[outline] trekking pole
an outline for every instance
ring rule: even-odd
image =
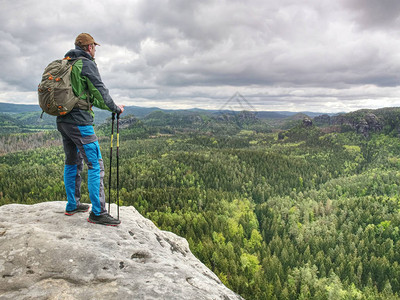
[[[120,115],[118,112],[117,117],[117,146],[116,150],[117,168],[117,207],[118,209],[117,218],[119,221],[119,123]]]
[[[110,154],[110,164],[109,181],[109,195],[108,212],[110,213],[111,195],[111,186],[112,168],[112,157],[113,143],[114,127],[115,113],[112,113],[112,119],[111,136]]]

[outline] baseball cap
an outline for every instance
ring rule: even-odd
[[[91,35],[87,33],[81,33],[76,37],[75,44],[77,46],[84,46],[92,44],[99,45],[100,47],[100,44],[96,43]]]

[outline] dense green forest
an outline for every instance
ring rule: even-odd
[[[303,120],[303,116],[284,120],[260,119],[247,112],[220,115],[153,112],[141,119],[128,116],[121,119],[120,172],[120,205],[132,205],[161,229],[172,231],[188,240],[192,252],[214,272],[230,288],[247,299],[400,299],[400,174],[399,109],[375,111],[374,126],[360,128],[357,122],[372,111],[349,114],[338,120],[320,121],[321,128]],[[35,203],[45,201],[65,200],[63,181],[63,151],[58,133],[50,130],[45,132],[5,133],[0,136],[0,205],[11,203]],[[110,122],[96,127],[106,167],[108,167]],[[89,202],[86,186],[82,186],[84,202]],[[117,193],[113,182],[112,193]]]

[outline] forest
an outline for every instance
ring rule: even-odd
[[[121,119],[120,140],[120,205],[133,205],[143,216],[150,219],[161,229],[171,231],[187,239],[192,252],[218,276],[226,286],[247,299],[400,299],[400,120],[400,109],[394,108],[354,112],[340,117],[312,119],[302,115],[281,119],[259,118],[251,112],[213,114],[153,111],[140,119],[129,114]],[[26,127],[19,129],[13,122],[14,130],[0,133],[0,205],[15,203],[33,204],[38,202],[66,200],[63,179],[64,155],[59,134],[52,128],[26,131]],[[106,168],[105,184],[108,185],[109,149],[111,126],[109,121],[95,127],[99,139]],[[82,202],[89,202],[87,187],[82,185]],[[112,182],[112,195],[116,194],[116,183]]]

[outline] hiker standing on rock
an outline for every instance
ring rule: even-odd
[[[77,35],[75,42],[75,48],[66,53],[65,59],[76,60],[72,67],[71,76],[71,83],[74,94],[80,99],[73,109],[67,114],[57,117],[57,129],[62,134],[65,156],[64,181],[68,202],[65,213],[67,215],[72,215],[78,212],[85,212],[89,210],[89,205],[80,203],[81,172],[83,168],[83,160],[88,165],[88,187],[90,200],[92,204],[92,210],[88,218],[88,222],[99,224],[117,226],[121,222],[108,214],[105,205],[105,196],[103,180],[104,176],[104,166],[97,137],[94,131],[93,122],[94,114],[92,106],[119,114],[124,111],[124,106],[115,104],[108,91],[101,79],[97,66],[94,60],[96,48],[99,44],[95,42],[93,37],[87,33]]]

